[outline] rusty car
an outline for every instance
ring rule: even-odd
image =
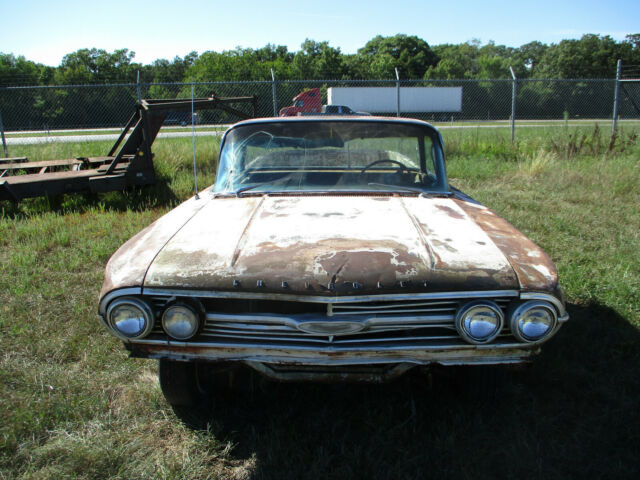
[[[132,357],[158,359],[161,390],[174,409],[190,410],[226,386],[234,371],[246,370],[279,380],[389,380],[417,367],[464,365],[518,364],[529,361],[568,319],[556,268],[547,254],[513,225],[448,183],[441,133],[428,123],[419,120],[377,117],[304,117],[247,120],[231,126],[221,138],[218,172],[215,183],[154,222],[123,245],[109,260],[99,302],[99,317],[109,331],[121,339]]]

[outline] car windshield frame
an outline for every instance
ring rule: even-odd
[[[368,193],[429,194],[450,195],[446,172],[441,134],[428,123],[416,120],[315,118],[305,119],[295,118],[240,122],[225,132],[221,141],[217,179],[212,190],[216,194],[240,194],[247,191],[254,194],[277,193]]]

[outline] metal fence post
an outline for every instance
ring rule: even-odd
[[[192,140],[193,162],[194,181],[195,195],[195,199],[198,200],[199,198],[198,190],[197,173],[196,151],[195,144],[195,116],[194,103],[195,87],[192,83],[191,88],[191,114]]]
[[[273,69],[271,69],[272,82],[272,86],[273,108],[273,116],[276,117],[278,116],[277,100],[276,91],[276,81],[275,74]]]
[[[511,121],[511,140],[514,144],[515,136],[515,126],[516,104],[517,82],[516,76],[512,67],[509,67],[512,78],[512,98]]]
[[[137,98],[139,105],[141,102],[141,89],[140,76],[140,72],[138,69],[137,74],[137,82],[136,80],[137,88]]]
[[[399,72],[397,67],[395,67],[396,80],[397,88],[397,117],[400,117],[400,81]]]
[[[3,125],[1,111],[0,114],[0,133],[2,140],[3,148],[5,157],[8,157],[8,152],[5,135],[4,127]]]
[[[617,63],[617,67],[615,85],[614,95],[613,114],[612,131],[612,135],[616,133],[619,108],[619,96],[620,84],[622,65],[622,60],[618,59]]]

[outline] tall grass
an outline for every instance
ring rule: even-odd
[[[219,401],[211,432],[191,432],[176,419],[159,391],[154,361],[128,359],[119,342],[95,321],[96,303],[105,261],[122,242],[193,192],[190,139],[160,139],[154,146],[160,183],[150,188],[95,196],[72,195],[57,199],[34,199],[18,205],[0,204],[0,479],[29,478],[420,478],[430,476],[446,478],[637,478],[640,471],[640,408],[640,172],[640,148],[634,132],[623,132],[612,141],[606,132],[585,129],[583,133],[542,131],[511,144],[507,133],[444,130],[451,182],[495,210],[540,244],[556,262],[568,297],[571,320],[545,347],[529,373],[510,376],[488,392],[471,388],[477,372],[445,370],[433,380],[414,376],[385,386],[265,384],[258,390]],[[105,146],[82,143],[24,147],[10,153],[38,159],[104,154]],[[198,139],[198,163],[201,186],[214,181],[217,139]]]

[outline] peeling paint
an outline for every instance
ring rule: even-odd
[[[408,281],[424,290],[425,281],[433,289],[492,289],[515,288],[517,280],[507,260],[486,234],[452,200],[440,198],[412,198],[390,197],[383,203],[368,197],[334,197],[330,196],[266,197],[214,199],[166,245],[150,267],[145,283],[149,287],[165,286],[202,289],[231,289],[235,278],[245,288],[251,288],[262,279],[267,290],[280,289],[283,280],[293,292],[307,291],[310,287],[318,292],[326,291],[328,284],[358,283],[366,291],[376,290],[379,281],[389,289],[400,288],[399,282]]]
[[[205,199],[196,200],[194,196],[141,231],[125,243],[112,255],[105,269],[105,280],[102,287],[100,297],[117,288],[136,286],[141,286],[146,272],[153,259],[171,237],[185,225],[206,203]],[[208,192],[207,188],[201,194],[203,198]]]
[[[459,198],[454,200],[457,205],[468,214],[471,219],[482,229],[483,229],[509,261],[518,278],[520,288],[524,290],[533,290],[553,292],[557,289],[558,281],[558,274],[555,266],[547,254],[531,240],[504,219],[500,217],[486,207],[463,199]]]

